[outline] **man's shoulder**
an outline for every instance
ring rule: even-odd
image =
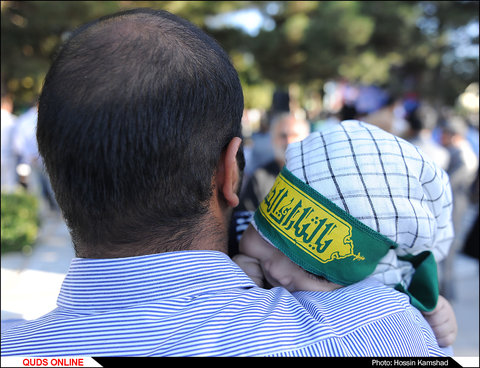
[[[118,309],[105,313],[79,316],[65,316],[65,310],[58,310],[49,316],[26,323],[37,327],[33,330],[25,326],[12,329],[2,336],[2,354],[6,355],[35,350],[39,354],[55,351],[64,355],[76,355],[87,350],[97,354],[118,355],[122,354],[135,355],[151,352],[165,356],[174,355],[245,356],[289,354],[304,356],[324,355],[335,356],[381,354],[383,349],[390,354],[399,354],[404,349],[412,354],[428,355],[428,346],[425,342],[421,330],[402,308],[404,298],[394,301],[399,293],[376,283],[361,283],[337,292],[315,293],[306,292],[292,293],[279,287],[268,290],[252,286],[199,293],[195,298],[178,298],[139,304],[136,308]],[[384,339],[391,336],[398,343],[385,346]],[[403,314],[407,317],[389,321],[389,316]],[[55,345],[51,341],[67,341],[68,345]],[[27,335],[30,347],[23,344]],[[359,337],[365,342],[357,345]],[[171,331],[175,325],[175,335]],[[42,330],[40,334],[33,331]]]
[[[367,323],[377,319],[383,318],[396,313],[411,313],[412,308],[408,296],[392,288],[386,286],[373,278],[369,278],[358,283],[337,289],[333,291],[318,293],[314,292],[296,292],[294,294],[298,301],[311,313],[317,315],[320,311],[323,315],[323,318],[350,321],[352,321],[351,328],[358,326],[363,322]],[[324,308],[329,305],[332,308]]]

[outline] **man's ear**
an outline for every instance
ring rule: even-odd
[[[242,141],[242,139],[238,137],[234,137],[229,143],[223,154],[217,173],[217,187],[223,194],[223,196],[230,207],[236,207],[239,203],[239,198],[237,193],[240,182],[240,174],[237,159],[237,153],[240,148]]]

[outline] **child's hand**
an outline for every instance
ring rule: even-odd
[[[243,254],[238,254],[232,258],[234,262],[236,262],[239,267],[260,287],[264,287],[264,277],[259,261],[255,258],[247,256]]]
[[[430,312],[422,312],[425,318],[430,325],[437,339],[437,341],[440,347],[444,347],[451,346],[456,339],[458,328],[455,315],[452,307],[448,301],[444,297],[440,295],[435,309]]]

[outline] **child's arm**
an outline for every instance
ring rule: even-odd
[[[264,287],[264,276],[258,259],[244,255],[245,254],[239,254],[235,256],[234,255],[233,260],[259,287]]]
[[[430,312],[422,312],[425,318],[430,325],[437,339],[437,341],[440,347],[444,347],[451,346],[456,339],[458,328],[455,315],[451,305],[444,297],[440,295],[436,306],[434,310]]]

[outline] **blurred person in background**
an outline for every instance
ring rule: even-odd
[[[12,143],[13,134],[15,127],[15,123],[16,117],[13,113],[13,101],[10,95],[9,96],[2,86],[1,97],[1,191],[10,192],[14,191],[18,184],[16,172],[16,158],[13,150]]]
[[[46,202],[50,210],[54,212],[59,212],[49,180],[45,172],[42,159],[39,155],[36,137],[36,130],[38,115],[38,104],[36,103],[18,117],[12,140],[13,150],[17,158],[17,172],[27,190],[38,197],[42,202]]]
[[[471,228],[464,245],[463,252],[467,255],[474,258],[479,259],[479,250],[480,246],[479,235],[479,215],[478,211],[479,199],[479,172],[477,169],[477,175],[475,180],[472,185],[471,190],[470,197],[473,208],[477,208],[477,212],[475,221]]]
[[[340,121],[356,119],[357,115],[357,111],[355,106],[353,103],[346,101],[342,106],[339,112],[340,120]]]
[[[270,129],[270,136],[272,149],[274,154],[272,159],[254,172],[252,176],[248,181],[240,199],[240,203],[235,211],[255,211],[261,202],[269,192],[277,176],[285,163],[285,154],[288,144],[302,140],[310,134],[310,124],[303,118],[298,117],[293,113],[280,113],[273,117]]]
[[[377,109],[366,114],[361,114],[361,110],[359,111],[357,116],[359,120],[363,121],[376,126],[388,132],[398,136],[401,136],[405,130],[406,124],[403,119],[398,116],[396,108],[398,103],[396,99],[392,96],[388,96],[381,100],[381,106]]]
[[[249,178],[254,173],[256,169],[264,165],[274,158],[274,152],[271,144],[270,127],[270,122],[268,114],[266,112],[261,116],[259,130],[253,133],[250,140],[250,152],[245,154],[246,163],[244,175],[244,179]]]
[[[311,124],[311,131],[314,132],[318,131],[322,131],[337,124],[341,121],[339,117],[340,116],[339,112],[336,113],[328,111],[323,111]]]
[[[420,104],[411,109],[406,109],[406,120],[408,123],[408,128],[404,134],[404,138],[411,143],[418,147],[433,160],[438,165],[444,170],[447,170],[450,160],[450,154],[446,148],[436,142],[432,137],[432,130],[437,126],[438,115],[435,110],[429,104]]]
[[[407,123],[403,117],[403,109],[398,99],[382,88],[372,85],[369,86],[351,86],[343,91],[343,104],[338,113],[339,121],[352,120],[360,120],[376,126],[388,132],[401,137],[407,128]]]
[[[40,185],[36,175],[39,157],[36,139],[37,111],[37,106],[32,106],[18,116],[15,128],[12,137],[12,148],[16,157],[17,171],[20,181],[25,188],[33,194],[40,196],[41,192]]]
[[[465,137],[466,139],[470,144],[470,145],[478,159],[479,157],[479,138],[478,116],[475,120],[471,119],[467,119],[468,123],[468,129]]]
[[[244,175],[244,185],[257,169],[267,164],[275,159],[275,155],[274,148],[272,144],[271,129],[272,122],[276,115],[290,112],[290,98],[288,92],[278,90],[273,93],[272,100],[272,104],[270,108],[262,117],[260,121],[260,130],[252,135],[252,146],[251,153],[246,160]]]
[[[444,261],[442,283],[443,294],[450,299],[454,299],[455,295],[453,281],[453,274],[454,260],[458,252],[462,251],[466,239],[475,219],[470,211],[472,203],[471,200],[472,186],[477,176],[478,164],[478,159],[473,150],[470,144],[465,137],[468,127],[464,119],[458,116],[451,115],[444,118],[442,125],[442,132],[441,139],[442,145],[450,152],[450,160],[446,171],[449,175],[453,196],[453,219],[455,234],[455,238],[446,260]]]

